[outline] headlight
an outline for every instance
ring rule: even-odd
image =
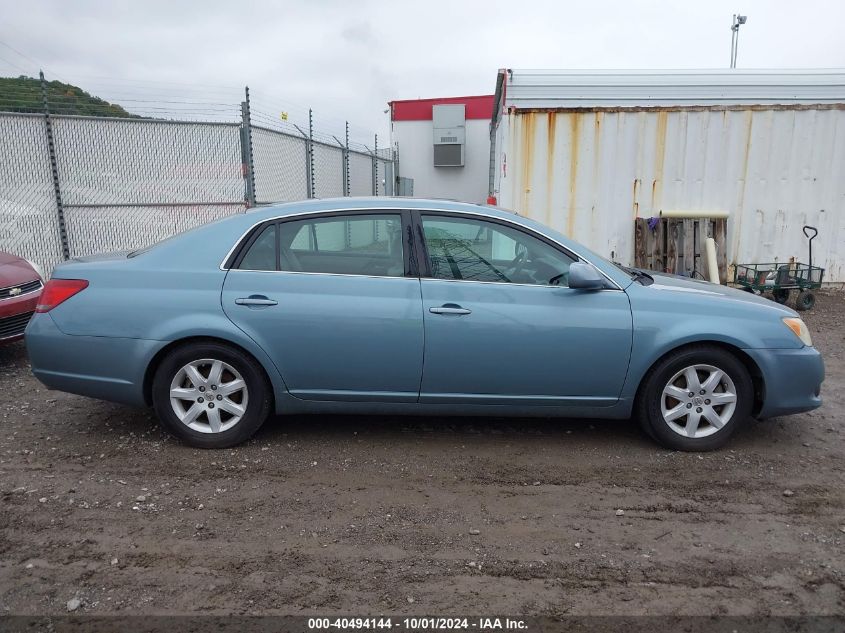
[[[43,271],[40,266],[30,260],[26,259],[25,260],[36,272],[42,280],[42,281],[46,279],[45,278]]]
[[[784,324],[807,346],[812,346],[812,341],[810,333],[806,325],[801,318],[793,317],[787,317],[783,319]]]

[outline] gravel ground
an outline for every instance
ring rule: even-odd
[[[427,418],[306,417],[273,419],[249,444],[231,451],[200,451],[183,446],[159,430],[150,412],[45,390],[31,375],[22,343],[0,349],[0,614],[118,613],[123,614],[454,614],[845,614],[845,478],[843,474],[845,403],[845,294],[824,294],[806,319],[828,365],[824,408],[808,414],[748,424],[723,451],[699,455],[665,451],[645,439],[632,422]]]

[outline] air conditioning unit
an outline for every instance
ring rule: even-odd
[[[464,104],[442,104],[433,106],[434,160],[434,167],[463,167],[465,163],[465,156],[466,120]]]

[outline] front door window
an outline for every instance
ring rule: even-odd
[[[431,276],[438,279],[541,285],[559,285],[566,286],[569,267],[574,260],[553,246],[522,231],[493,222],[472,219],[437,216],[422,216],[422,222],[431,269]]]

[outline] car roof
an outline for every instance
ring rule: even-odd
[[[291,214],[323,211],[369,209],[420,209],[444,211],[484,213],[494,216],[514,217],[515,213],[496,207],[444,199],[395,197],[343,197],[308,200],[259,206],[248,211],[248,215],[257,220]]]

